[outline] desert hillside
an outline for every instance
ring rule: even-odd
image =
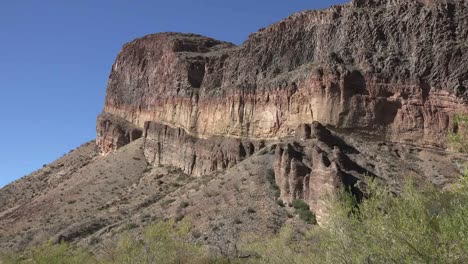
[[[160,33],[146,36],[124,44],[111,69],[103,111],[97,119],[97,137],[37,171],[0,189],[0,252],[20,252],[47,242],[76,244],[100,256],[126,235],[141,236],[149,224],[172,219],[176,222],[190,221],[192,228],[185,240],[201,245],[214,255],[241,258],[252,256],[239,250],[245,236],[273,236],[288,225],[296,236],[315,226],[326,226],[331,220],[330,199],[345,189],[359,202],[370,197],[368,182],[378,182],[396,195],[402,193],[408,178],[417,186],[430,185],[439,190],[448,190],[462,175],[468,156],[450,142],[450,137],[466,133],[467,125],[459,119],[468,113],[468,2],[464,0],[443,1],[428,0],[354,0],[349,3],[322,10],[303,11],[254,33],[240,46],[196,34]],[[297,201],[303,202],[309,214],[297,209]]]

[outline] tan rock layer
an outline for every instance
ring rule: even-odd
[[[171,127],[167,125],[151,122],[146,122],[144,130],[145,143],[144,146],[144,153],[148,161],[155,165],[171,165],[179,168],[189,175],[200,176],[208,174],[212,172],[229,168],[237,164],[257,151],[265,146],[264,141],[244,140],[232,138],[227,139],[220,137],[214,137],[207,139],[201,139],[187,133],[184,129]]]
[[[433,89],[426,92],[420,85],[408,84],[389,85],[375,80],[365,83],[361,91],[350,91],[353,84],[357,82],[353,77],[345,77],[340,79],[336,76],[308,76],[310,77],[298,86],[294,83],[276,90],[259,94],[236,94],[198,99],[174,97],[161,99],[152,102],[157,106],[150,109],[127,107],[115,107],[109,102],[103,111],[121,116],[140,127],[147,121],[155,121],[183,128],[191,133],[205,138],[213,136],[244,137],[263,139],[273,139],[287,136],[300,124],[316,121],[334,126],[338,128],[359,130],[366,133],[377,135],[386,140],[401,142],[408,142],[443,147],[448,133],[453,130],[453,117],[457,114],[467,113],[467,106],[458,98],[442,90],[437,91]]]

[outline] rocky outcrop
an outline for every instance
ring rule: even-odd
[[[167,125],[151,122],[145,124],[144,134],[145,140],[144,153],[150,163],[157,165],[171,165],[179,168],[186,173],[191,175],[200,176],[208,174],[212,172],[229,168],[237,164],[244,159],[250,156],[266,145],[264,141],[246,140],[231,138],[214,137],[205,139],[190,135],[183,128],[173,128]]]
[[[431,183],[442,188],[448,185],[462,173],[467,159],[466,155],[447,152],[441,150],[414,146],[405,144],[384,142],[368,138],[362,138],[354,134],[348,135],[333,131],[316,122],[299,126],[291,137],[282,140],[276,144],[274,163],[275,180],[280,190],[280,199],[290,206],[295,199],[305,200],[316,214],[318,222],[322,223],[327,216],[330,198],[342,187],[349,191],[360,201],[365,194],[366,186],[369,179],[374,179],[378,182],[385,184],[395,192],[399,192],[407,178],[411,177],[415,182],[423,184]]]
[[[112,152],[116,150],[141,137],[143,131],[135,125],[129,122],[118,116],[106,113],[104,113],[98,116],[97,125],[97,138],[96,142],[99,147],[102,154],[107,154]]]
[[[356,186],[358,179],[366,175],[373,175],[373,173],[368,171],[349,158],[344,152],[357,154],[357,150],[347,144],[340,138],[334,134],[318,122],[315,122],[311,125],[305,124],[300,126],[296,131],[296,135],[295,140],[276,145],[274,168],[276,182],[280,189],[280,199],[290,205],[294,199],[301,199],[306,201],[309,205],[312,211],[316,213],[319,224],[326,214],[327,209],[326,202],[340,187],[345,186],[351,189],[358,198],[362,196],[360,191]]]

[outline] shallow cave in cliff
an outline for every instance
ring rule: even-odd
[[[200,88],[204,78],[205,74],[205,67],[204,63],[198,62],[190,65],[188,71],[188,80],[190,84],[193,88]]]

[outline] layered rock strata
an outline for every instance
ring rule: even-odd
[[[375,140],[386,142],[409,143],[415,146],[446,148],[446,135],[456,130],[455,115],[468,113],[468,2],[463,0],[444,1],[426,0],[355,0],[348,4],[334,6],[324,10],[300,12],[253,34],[240,46],[193,34],[165,33],[149,35],[125,44],[112,67],[103,114],[98,121],[98,144],[103,154],[111,152],[142,135],[145,139],[144,154],[151,163],[173,165],[181,168],[186,174],[201,175],[227,168],[239,162],[262,146],[261,142],[289,138],[296,133],[312,145],[278,145],[275,169],[284,200],[289,201],[301,197],[308,201],[314,209],[321,210],[314,202],[342,183],[354,186],[356,175],[368,172],[347,168],[353,166],[343,153],[344,144],[327,142],[332,136],[317,123],[303,126],[296,132],[296,127],[317,121],[338,131],[351,131],[369,135]]]
[[[300,126],[297,130],[295,140],[276,145],[274,168],[276,182],[280,189],[280,199],[289,204],[296,199],[300,199],[305,200],[316,214],[320,223],[326,212],[327,207],[325,203],[340,187],[345,186],[351,189],[358,198],[362,196],[361,192],[356,185],[359,179],[367,175],[373,175],[373,173],[360,166],[347,155],[345,153],[355,154],[360,153],[337,136],[318,122],[315,122],[311,125],[305,124]]]
[[[419,184],[423,182],[430,182],[436,186],[443,188],[460,176],[468,159],[466,155],[446,152],[441,150],[420,147],[403,144],[371,140],[354,135],[344,135],[330,130],[317,122],[310,124],[303,124],[297,128],[293,136],[282,140],[275,145],[274,164],[275,180],[280,190],[280,199],[290,206],[294,200],[301,199],[307,202],[312,210],[316,213],[319,224],[326,219],[330,199],[342,186],[351,191],[358,201],[365,195],[365,187],[369,179],[374,178],[378,182],[386,184],[395,192],[399,192],[407,178],[410,177]]]
[[[338,127],[372,133],[386,140],[415,143],[425,145],[445,146],[445,136],[453,127],[453,115],[467,112],[468,62],[468,22],[466,1],[389,1],[358,1],[324,10],[302,12],[251,35],[245,43],[237,47],[231,44],[196,35],[171,33],[149,35],[125,45],[114,64],[111,72],[104,111],[121,117],[141,128],[147,120],[183,128],[193,134],[205,136],[228,136],[262,138],[279,138],[287,135],[300,124],[315,120]]]
[[[104,114],[99,115],[97,122],[97,138],[96,143],[99,147],[101,154],[108,154],[126,145],[131,142],[136,140],[142,136],[142,130],[135,125],[118,116],[106,113],[102,113]]]
[[[265,146],[265,141],[247,140],[232,138],[214,137],[206,139],[199,138],[189,134],[183,128],[175,128],[157,123],[151,122],[146,122],[144,130],[144,135],[145,139],[144,152],[149,162],[156,165],[171,165],[179,168],[189,175],[200,176],[216,171],[227,169],[237,164],[244,159],[252,155]]]

